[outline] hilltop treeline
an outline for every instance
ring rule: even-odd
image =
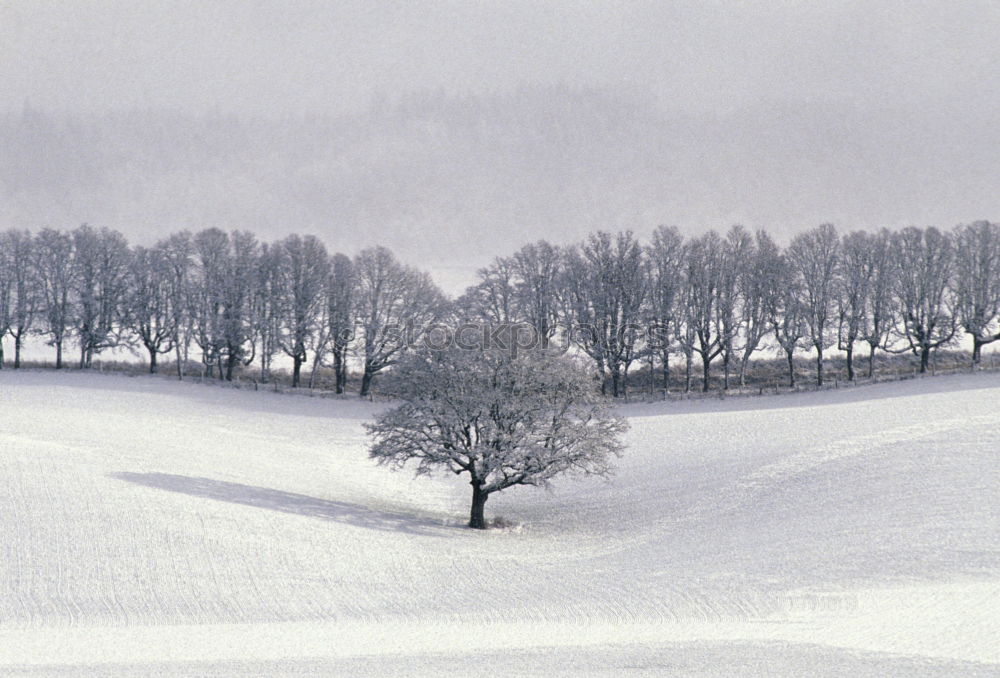
[[[814,351],[817,384],[824,384],[824,354],[834,348],[845,353],[848,379],[857,377],[855,349],[862,348],[868,377],[874,373],[876,352],[913,352],[925,372],[935,351],[967,335],[972,339],[972,364],[979,363],[983,346],[1000,338],[1000,224],[981,221],[944,231],[933,227],[840,233],[829,223],[800,234],[783,249],[763,230],[752,233],[739,226],[686,239],[673,227],[659,227],[647,243],[628,232],[596,232],[571,247],[534,242],[478,271],[478,282],[457,299],[449,299],[426,273],[400,263],[386,247],[367,248],[353,257],[329,252],[317,237],[293,235],[268,244],[246,231],[178,232],[150,247],[131,246],[120,232],[84,225],[70,232],[48,229],[33,233],[15,229],[0,233],[0,336],[14,345],[13,367],[21,367],[21,349],[28,336],[39,335],[56,350],[56,368],[64,367],[66,349],[72,344],[84,369],[106,348],[128,347],[146,354],[153,373],[160,355],[172,355],[180,377],[190,358],[200,359],[207,374],[230,380],[238,369],[255,368],[266,382],[277,355],[291,360],[293,386],[300,385],[304,365],[312,378],[320,366],[333,368],[338,393],[345,390],[349,365],[359,365],[362,395],[368,395],[374,378],[414,345],[464,323],[517,329],[496,339],[517,344],[525,339],[587,355],[612,396],[626,395],[631,371],[641,364],[658,373],[666,390],[672,366],[683,367],[685,390],[692,388],[695,371],[707,391],[714,365],[723,371],[723,387],[745,382],[755,353],[777,347],[786,357],[793,386],[795,353]]]

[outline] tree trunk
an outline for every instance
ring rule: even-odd
[[[2,340],[2,337],[0,337],[0,369],[4,369],[4,352]]]
[[[150,374],[154,374],[157,373],[157,351],[153,348],[147,348],[150,354],[149,371]]]
[[[651,398],[655,392],[655,354],[651,351],[648,356],[649,363],[648,366],[648,377],[647,382],[648,390],[648,394]]]
[[[229,351],[226,362],[225,379],[227,381],[232,381],[233,377],[234,369],[236,361],[236,355],[234,351]]]
[[[662,386],[664,393],[669,393],[669,379],[670,375],[669,364],[669,351],[664,351],[662,358]]]
[[[817,346],[817,382],[818,386],[822,387],[824,383],[824,373],[823,354],[822,347]]]
[[[293,358],[292,388],[297,388],[300,384],[300,379],[302,360],[301,355],[297,354]]]
[[[849,342],[846,348],[846,359],[847,375],[848,381],[853,382],[855,378],[853,362],[853,342]]]
[[[22,340],[20,334],[15,337],[15,345],[14,368],[18,370],[21,366],[21,348]]]
[[[338,349],[334,349],[333,354],[333,364],[335,375],[335,389],[336,393],[341,394],[344,392],[345,385],[344,364],[342,352]]]
[[[693,356],[689,351],[686,355],[685,374],[685,383],[684,392],[689,393],[691,388],[692,376],[692,366]]]
[[[926,373],[928,368],[930,355],[930,347],[926,346],[922,346],[920,356],[920,373],[922,374]]]
[[[182,356],[180,344],[179,339],[175,337],[175,353],[177,364],[177,375],[179,380],[183,380],[184,369]]]
[[[363,373],[360,394],[361,397],[368,397],[373,376],[370,367],[366,365]]]
[[[731,357],[727,351],[723,358],[724,377],[723,390],[729,391],[730,386],[729,380],[730,378],[730,365]]]
[[[476,481],[471,482],[473,490],[469,527],[475,529],[486,529],[486,523],[484,515],[485,505],[488,497],[488,493],[482,490],[480,484]]]
[[[184,343],[181,364],[182,366],[186,366],[189,360],[190,350],[190,343],[191,339],[189,335],[187,335]],[[184,367],[179,367],[179,377],[182,381],[184,374]]]
[[[612,384],[612,394],[614,398],[620,397],[621,383],[621,377],[620,370],[617,364],[613,365],[611,370]]]
[[[792,350],[786,350],[786,355],[789,374],[789,384],[790,388],[795,388],[795,377],[794,362],[793,357],[794,349]]]
[[[870,344],[870,352],[868,358],[868,378],[871,379],[874,377],[874,360],[876,348],[875,344]]]
[[[308,385],[310,389],[314,388],[317,376],[318,368],[320,363],[322,352],[318,348],[315,352],[311,367]]]
[[[703,392],[708,392],[710,389],[710,367],[711,359],[706,355],[702,355],[703,367]]]
[[[61,339],[55,342],[56,350],[56,369],[62,369],[63,365],[63,359],[62,354],[63,350],[62,341]]]
[[[973,368],[978,367],[981,361],[981,350],[984,343],[975,335],[973,335],[973,341],[972,364]]]

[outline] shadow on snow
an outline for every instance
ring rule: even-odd
[[[143,486],[200,497],[309,517],[335,521],[364,528],[407,533],[417,535],[431,535],[445,527],[441,522],[402,513],[396,513],[345,502],[322,499],[285,491],[206,478],[162,473],[117,472],[108,476]]]

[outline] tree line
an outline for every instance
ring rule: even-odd
[[[304,366],[311,385],[320,367],[333,368],[337,393],[346,390],[349,365],[359,366],[362,395],[368,395],[376,377],[437,328],[470,322],[490,326],[527,328],[538,344],[569,349],[589,357],[605,391],[616,397],[628,394],[630,370],[647,367],[667,390],[673,366],[680,360],[685,390],[692,389],[696,370],[701,372],[701,389],[708,391],[713,365],[722,370],[724,388],[745,383],[755,354],[777,348],[787,359],[789,383],[795,386],[794,354],[808,350],[815,354],[817,384],[824,384],[825,353],[834,349],[844,352],[849,380],[857,377],[856,348],[865,351],[867,376],[873,376],[876,352],[915,354],[924,373],[935,350],[971,336],[973,365],[980,362],[983,346],[1000,338],[1000,225],[980,220],[945,232],[934,227],[840,233],[828,223],[797,235],[782,249],[764,229],[752,233],[740,226],[685,239],[675,227],[659,227],[645,243],[629,232],[594,232],[582,242],[564,247],[538,240],[478,271],[476,284],[452,301],[422,271],[403,264],[385,247],[367,248],[353,257],[329,252],[317,237],[292,235],[269,244],[244,231],[206,230],[173,234],[150,247],[131,246],[120,232],[85,225],[71,231],[11,229],[0,234],[0,367],[4,365],[3,338],[13,341],[13,367],[20,367],[22,347],[29,336],[39,335],[55,348],[58,369],[71,342],[84,369],[105,349],[126,347],[147,353],[150,372],[157,372],[158,356],[171,355],[180,378],[191,357],[199,358],[205,372],[230,381],[240,370],[253,369],[267,382],[277,355],[292,362],[292,386],[301,386]]]
[[[752,356],[767,347],[778,348],[786,356],[790,385],[795,386],[794,353],[805,350],[815,351],[817,384],[824,384],[824,354],[833,347],[845,353],[849,380],[857,378],[856,347],[867,346],[867,374],[873,376],[875,351],[918,355],[921,373],[927,371],[933,351],[957,341],[964,331],[973,339],[972,363],[979,364],[982,347],[1000,338],[1000,224],[979,221],[945,232],[933,227],[839,234],[829,223],[795,236],[786,248],[780,248],[764,229],[751,233],[737,225],[721,236],[716,230],[685,240],[675,227],[659,227],[645,244],[629,232],[592,234],[583,242],[563,249],[541,242],[525,246],[512,256],[499,258],[479,273],[480,282],[456,302],[464,313],[493,322],[526,322],[548,337],[558,325],[585,329],[573,336],[576,347],[593,359],[596,370],[607,378],[612,396],[627,392],[629,370],[640,362],[659,373],[663,389],[668,389],[672,356],[683,360],[685,390],[691,389],[693,368],[700,363],[702,389],[708,391],[712,365],[721,362],[724,389],[736,378],[744,386]]]
[[[231,381],[236,371],[256,364],[261,380],[268,382],[274,359],[281,354],[291,359],[293,386],[300,386],[302,369],[311,359],[312,376],[320,365],[334,367],[338,393],[345,389],[350,355],[359,355],[363,366],[362,393],[368,395],[373,377],[392,363],[406,347],[403,337],[384,330],[409,321],[417,328],[446,317],[449,301],[427,274],[402,264],[385,247],[367,249],[352,258],[340,253],[330,255],[321,241],[312,236],[293,235],[269,244],[244,231],[225,232],[217,228],[173,234],[150,247],[131,246],[118,231],[84,225],[70,232],[46,229],[35,234],[17,229],[0,234],[0,336],[9,335],[14,341],[14,368],[20,367],[22,346],[29,335],[40,335],[55,349],[57,370],[66,364],[65,352],[71,339],[79,350],[78,367],[90,368],[94,356],[109,348],[126,347],[147,353],[150,372],[157,372],[158,356],[172,354],[179,378],[192,357],[200,359],[206,373]],[[5,360],[0,344],[0,366]]]

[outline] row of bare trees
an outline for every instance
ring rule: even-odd
[[[672,355],[683,359],[685,390],[691,389],[693,366],[700,364],[703,391],[709,389],[712,365],[721,362],[724,389],[730,387],[733,376],[744,386],[752,357],[764,348],[778,349],[787,359],[790,384],[795,385],[794,354],[809,349],[815,354],[817,384],[824,384],[825,355],[833,348],[845,353],[849,380],[856,379],[855,348],[867,345],[867,375],[873,376],[876,352],[911,353],[919,357],[921,373],[928,369],[933,352],[968,333],[973,343],[972,362],[978,365],[983,346],[1000,338],[1000,225],[983,221],[960,226],[948,233],[935,228],[840,233],[827,223],[797,236],[783,249],[764,230],[751,233],[737,225],[723,235],[713,231],[686,241],[675,227],[659,227],[648,244],[639,242],[630,232],[592,234],[582,243],[561,249],[543,241],[528,245],[509,257],[498,258],[479,272],[479,282],[456,302],[463,315],[495,323],[528,323],[550,342],[569,327],[568,339],[594,361],[595,368],[607,380],[612,396],[627,393],[629,370],[639,364],[660,375],[663,390],[668,389]]]
[[[644,366],[669,389],[672,362],[683,362],[685,390],[691,388],[694,370],[700,368],[703,390],[709,389],[712,366],[721,363],[723,387],[745,384],[753,357],[768,348],[786,356],[791,384],[795,385],[794,355],[807,350],[815,354],[817,383],[823,385],[825,355],[834,348],[846,356],[848,379],[856,378],[855,348],[866,347],[868,377],[874,373],[876,352],[913,352],[925,372],[933,352],[967,334],[973,343],[972,362],[979,363],[983,346],[1000,338],[1000,224],[977,222],[946,232],[933,228],[839,234],[830,224],[799,234],[783,249],[763,230],[752,233],[739,226],[686,239],[674,227],[660,227],[646,244],[629,232],[596,232],[580,243],[562,248],[541,240],[478,271],[478,282],[455,301],[449,301],[426,274],[402,264],[385,248],[368,248],[354,257],[329,253],[316,237],[294,235],[266,244],[247,231],[178,232],[150,247],[130,246],[119,232],[83,226],[70,232],[46,229],[34,234],[17,229],[0,233],[0,367],[4,366],[3,337],[13,341],[15,368],[28,335],[41,335],[56,351],[56,367],[62,367],[68,341],[78,347],[81,368],[108,348],[127,347],[147,353],[151,372],[156,372],[158,356],[171,353],[180,377],[192,356],[202,361],[205,372],[229,380],[253,364],[267,382],[276,356],[291,362],[293,386],[300,386],[305,365],[311,386],[321,365],[334,369],[337,392],[345,391],[349,364],[359,366],[362,396],[369,394],[374,376],[393,364],[436,323],[470,321],[492,325],[529,327],[541,345],[557,342],[589,357],[613,396],[627,395],[630,371]]]
[[[179,376],[194,355],[219,379],[233,380],[235,369],[257,364],[262,381],[268,381],[275,356],[284,355],[291,361],[293,386],[300,386],[303,365],[312,360],[310,381],[321,364],[334,368],[338,393],[345,389],[349,357],[356,354],[362,369],[362,393],[367,395],[374,376],[392,363],[414,337],[386,329],[411,326],[416,333],[449,313],[448,301],[427,274],[403,265],[385,248],[366,249],[353,258],[338,253],[331,256],[317,237],[292,235],[273,243],[263,243],[246,231],[225,232],[218,229],[176,233],[150,247],[130,246],[120,232],[83,226],[70,232],[45,229],[36,234],[14,229],[0,234],[0,336],[13,338],[15,368],[20,367],[22,349],[29,334],[41,335],[56,350],[56,368],[64,367],[64,350],[71,339],[79,349],[79,367],[90,367],[94,356],[109,348],[126,347],[146,352],[151,373],[157,371],[158,356],[172,353]],[[0,340],[0,368],[5,360]]]

